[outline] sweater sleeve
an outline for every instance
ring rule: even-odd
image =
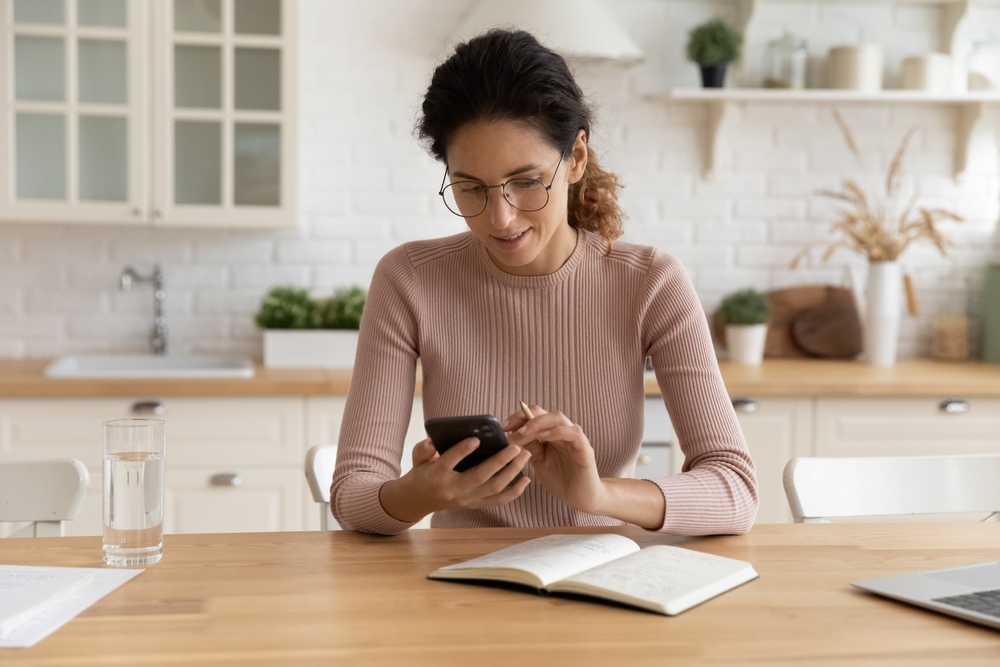
[[[386,254],[376,267],[361,320],[358,348],[339,438],[336,465],[331,488],[331,512],[342,527],[364,532],[391,535],[403,532],[414,524],[397,520],[385,512],[378,498],[382,483],[399,477],[405,436],[411,414],[418,354],[418,311],[415,301],[415,276],[404,246],[400,246]]]
[[[712,345],[706,317],[688,276],[679,261],[655,249],[641,296],[639,318],[643,346],[652,361],[660,390],[685,459],[681,474],[650,480],[661,488],[665,501],[665,516],[660,532],[690,535],[745,533],[751,528],[758,508],[758,491],[754,465],[720,373]]]

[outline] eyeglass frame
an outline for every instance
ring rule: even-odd
[[[536,212],[545,208],[550,198],[549,193],[554,184],[555,178],[564,159],[561,154],[549,185],[545,185],[541,180],[522,177],[513,177],[500,184],[492,185],[485,185],[478,181],[466,179],[445,185],[449,172],[449,167],[446,163],[446,169],[438,195],[442,197],[447,210],[455,215],[466,219],[477,217],[487,210],[489,203],[489,189],[500,188],[505,201],[512,207],[519,211],[526,212]],[[486,198],[483,209],[475,215],[467,216],[453,212],[444,199],[444,193],[447,188],[463,182],[477,183],[483,187],[486,193]],[[505,186],[516,180],[523,180],[535,182],[542,186],[546,192],[546,202],[538,209],[527,210],[519,208],[511,202],[505,190]]]

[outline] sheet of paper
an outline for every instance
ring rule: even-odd
[[[568,581],[580,582],[666,605],[682,596],[710,585],[748,567],[748,563],[682,548],[666,546],[652,546],[618,560],[569,577]]]
[[[594,567],[639,550],[638,545],[623,536],[612,534],[594,535],[552,535],[523,542],[463,563],[448,566],[442,569],[458,569],[500,567],[514,568],[528,571],[536,575],[545,585],[586,569]]]
[[[93,578],[87,583],[16,627],[6,636],[0,639],[0,647],[31,647],[58,629],[77,615],[120,586],[145,570],[141,569],[67,568],[49,568],[16,566],[23,571],[34,570],[40,574],[45,571],[71,570],[92,573]],[[15,566],[4,566],[5,571]]]
[[[15,628],[60,599],[67,596],[93,579],[92,571],[73,568],[45,568],[9,565],[0,565],[0,639],[10,634]]]

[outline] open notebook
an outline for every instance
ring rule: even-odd
[[[702,602],[758,577],[750,563],[672,546],[653,546],[642,549],[632,540],[616,534],[594,535],[552,535],[524,542],[466,562],[443,567],[430,574],[430,579],[508,582],[533,587],[539,591],[578,594],[604,599],[667,615],[676,615]]]

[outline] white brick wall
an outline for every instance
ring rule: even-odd
[[[103,226],[0,224],[0,357],[46,357],[69,352],[146,351],[152,298],[146,285],[126,294],[117,290],[119,272],[128,263],[145,272],[157,260],[167,274],[167,313],[173,351],[237,351],[259,356],[262,342],[251,320],[264,291],[276,282],[308,286],[320,295],[355,281],[366,285],[380,256],[401,242],[461,232],[465,224],[445,211],[435,194],[443,169],[414,142],[412,128],[432,66],[444,56],[446,41],[474,0],[301,0],[301,227],[297,232],[131,229]],[[713,310],[724,293],[746,286],[768,289],[814,282],[846,283],[846,265],[864,265],[858,258],[839,252],[824,266],[817,247],[801,270],[789,271],[787,262],[808,242],[823,242],[835,205],[814,195],[818,188],[834,188],[857,171],[825,104],[739,104],[735,110],[719,175],[712,183],[702,180],[704,113],[700,105],[651,99],[648,94],[668,87],[697,85],[697,70],[682,58],[687,29],[716,13],[732,15],[732,3],[671,0],[613,0],[608,3],[649,56],[640,66],[592,65],[577,69],[578,80],[600,105],[594,142],[604,166],[619,172],[626,186],[622,200],[630,215],[625,240],[659,245],[685,262],[706,307]],[[1000,252],[997,218],[1000,205],[1000,169],[994,144],[977,145],[971,171],[960,187],[951,178],[957,112],[946,106],[840,105],[873,171],[882,173],[906,129],[919,126],[908,157],[905,188],[919,188],[929,202],[958,210],[968,221],[947,227],[957,247],[947,260],[926,246],[913,248],[904,258],[916,280],[923,306],[920,318],[903,320],[902,353],[928,354],[934,315],[967,298],[974,315],[981,267],[990,252]],[[887,85],[896,85],[901,57],[938,48],[938,7],[900,2],[764,2],[750,34],[745,77],[753,80],[766,42],[787,28],[809,39],[811,85],[823,77],[822,55],[830,45],[857,40],[879,41],[887,49]],[[969,24],[972,38],[1000,28],[1000,9],[980,9]]]

